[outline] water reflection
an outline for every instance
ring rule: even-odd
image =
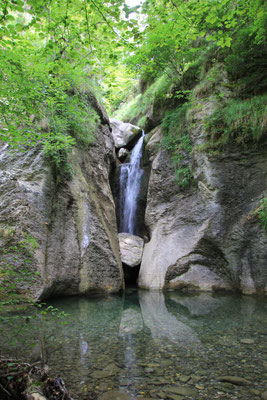
[[[140,310],[135,310],[131,308],[127,308],[129,309],[124,310],[121,317],[120,327],[119,332],[119,336],[124,336],[130,334],[135,334],[138,332],[143,330],[143,319]]]
[[[165,297],[163,293],[158,291],[150,292],[140,291],[139,296],[140,306],[143,320],[145,325],[149,328],[153,339],[158,343],[168,340],[183,348],[188,347],[196,349],[201,345],[201,343],[196,334],[189,326],[179,320],[177,316],[171,315],[168,311],[165,304]]]
[[[101,298],[70,298],[54,301],[53,306],[60,308],[70,315],[68,324],[64,326],[56,318],[51,318],[44,324],[38,318],[13,331],[10,324],[2,325],[1,338],[2,354],[19,356],[34,361],[41,359],[50,366],[53,373],[62,375],[73,392],[79,395],[81,399],[95,392],[102,393],[108,390],[120,388],[128,392],[132,399],[142,396],[150,398],[158,397],[159,386],[178,384],[203,387],[199,392],[199,399],[208,399],[215,398],[220,390],[224,391],[224,387],[218,388],[217,376],[230,374],[244,377],[253,382],[254,387],[262,388],[264,362],[263,353],[266,335],[266,300],[246,297],[216,296],[209,294],[183,295],[177,292],[170,292],[165,295],[161,292],[132,291],[123,296],[112,296]],[[224,399],[233,399],[235,395],[244,399],[250,399],[247,388],[237,387],[230,393],[224,392]],[[240,338],[250,338],[253,343],[253,348],[240,343]],[[9,345],[11,340],[16,345],[11,349]]]
[[[188,312],[192,316],[201,316],[206,315],[214,311],[222,305],[222,299],[220,300],[215,298],[209,293],[201,293],[196,295],[192,295],[188,297],[183,296],[176,292],[171,292],[168,297],[176,303],[184,307]]]

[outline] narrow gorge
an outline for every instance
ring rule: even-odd
[[[20,291],[31,291],[36,298],[45,298],[57,294],[89,293],[93,291],[115,292],[124,288],[125,282],[147,289],[166,289],[215,291],[220,290],[266,294],[267,273],[266,268],[267,249],[266,234],[253,213],[266,189],[267,158],[265,150],[241,154],[234,150],[218,156],[209,156],[196,148],[203,139],[203,114],[194,113],[195,125],[190,134],[196,149],[193,153],[194,183],[188,190],[180,189],[175,180],[175,173],[170,155],[160,145],[163,135],[161,126],[156,126],[145,136],[137,126],[110,119],[101,111],[103,125],[96,135],[97,140],[87,153],[77,147],[70,156],[73,173],[72,179],[64,184],[56,184],[51,169],[38,149],[14,157],[10,156],[7,146],[2,147],[0,160],[2,200],[1,209],[1,244],[10,246],[22,238],[25,231],[37,240],[38,246],[34,252],[34,263],[40,274],[31,287],[21,287]],[[209,107],[207,103],[205,107],[208,113]],[[7,257],[13,257],[12,251]]]
[[[267,400],[266,374],[267,228],[267,24],[266,4],[261,0],[48,0],[0,0],[0,363],[0,400]]]
[[[143,171],[134,171],[134,178],[140,180],[140,184],[132,183],[134,194],[131,199],[136,199],[136,193],[140,190],[139,206],[141,215],[145,219],[137,222],[143,227],[138,229],[139,236],[145,239],[144,250],[141,260],[141,270],[137,279],[139,287],[150,289],[171,289],[221,291],[238,291],[249,294],[256,293],[266,293],[267,276],[265,267],[266,263],[266,235],[252,213],[266,189],[266,172],[267,168],[265,152],[239,158],[239,154],[233,151],[226,155],[217,157],[207,157],[200,152],[196,152],[194,157],[195,179],[197,186],[187,191],[179,190],[177,185],[171,159],[167,152],[160,148],[162,137],[162,127],[155,127],[145,140],[144,154],[148,164],[147,178],[142,183]],[[124,224],[125,210],[127,210],[126,217],[131,219],[131,211],[123,203],[128,194],[123,181],[127,181],[126,174],[135,162],[140,162],[136,155],[142,139],[138,143],[133,149],[130,162],[119,166],[120,185],[115,196],[118,212],[118,224],[120,232],[136,233],[133,228]],[[143,247],[142,241],[119,233],[121,248],[128,272],[131,265],[130,254],[132,246],[134,259],[139,245]],[[195,131],[191,134],[197,145],[201,140],[201,117]],[[255,177],[253,182],[249,179],[250,173]],[[148,185],[148,200],[146,198]]]

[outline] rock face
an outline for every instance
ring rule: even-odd
[[[163,137],[163,132],[161,126],[158,126],[155,128],[147,135],[145,143],[146,143],[146,151],[147,157],[150,162],[152,162],[156,155],[158,151],[160,143]]]
[[[130,151],[125,148],[120,148],[119,152],[118,153],[118,159],[122,162],[130,155]]]
[[[119,233],[118,238],[119,236],[119,243],[121,254],[121,259],[123,263],[130,267],[134,267],[138,265],[140,265],[142,257],[144,244],[144,240],[141,238],[137,236],[127,233]]]
[[[216,290],[238,290],[244,293],[267,293],[267,235],[254,213],[267,188],[267,150],[248,152],[229,151],[220,155],[210,155],[196,150],[193,154],[193,165],[196,185],[185,191],[181,190],[175,180],[175,175],[170,156],[166,151],[157,149],[156,144],[162,138],[157,128],[147,144],[148,157],[152,162],[148,193],[145,221],[150,233],[151,240],[145,244],[138,283],[140,287],[154,289],[192,289],[209,291]],[[208,103],[194,113],[194,124],[191,134],[194,145],[203,142],[203,120],[210,111],[210,104]]]
[[[2,264],[15,257],[10,248],[23,240],[33,238],[37,241],[38,247],[34,249],[31,259],[31,268],[40,274],[31,285],[25,284],[21,286],[21,291],[26,291],[36,298],[43,298],[53,295],[86,293],[94,291],[116,292],[124,287],[123,274],[120,257],[115,214],[115,208],[109,184],[109,172],[114,146],[108,125],[104,125],[97,133],[95,143],[87,151],[75,148],[69,158],[72,174],[71,179],[59,185],[55,181],[52,169],[40,150],[36,149],[10,156],[7,145],[2,146],[0,152],[0,185],[1,189],[0,220],[0,248],[7,249],[7,254],[0,260]],[[26,256],[22,252],[18,252],[15,264],[20,265]]]
[[[140,128],[136,126],[129,123],[125,123],[121,121],[113,119],[110,119],[110,125],[112,129],[112,134],[116,148],[128,147],[129,145],[131,149],[134,146],[131,146],[131,142],[136,142],[139,137],[140,137],[142,132]]]

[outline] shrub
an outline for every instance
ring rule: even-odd
[[[258,145],[261,143],[266,142],[267,126],[267,95],[263,95],[261,96],[256,96],[246,100],[236,99],[230,99],[227,103],[222,106],[217,108],[211,115],[206,118],[205,123],[205,129],[208,140],[204,147],[207,149],[222,149],[230,144],[245,148]]]
[[[225,58],[225,66],[231,80],[235,82],[237,94],[243,98],[250,96],[265,93],[267,88],[267,77],[266,73],[267,65],[267,47],[266,42],[259,44],[255,43],[255,35],[251,35],[249,27],[247,27],[238,32],[235,40],[231,48]]]
[[[255,211],[254,213],[259,219],[263,227],[267,232],[267,197],[266,197],[264,198],[263,198],[259,206]]]
[[[187,104],[184,105],[174,110],[166,112],[165,116],[163,119],[162,123],[164,134],[162,141],[162,147],[171,153],[173,164],[175,169],[176,181],[182,189],[183,188],[189,187],[193,180],[191,161],[192,145],[187,129],[186,113],[188,108]]]
[[[38,246],[36,240],[31,236],[25,232],[23,232],[23,238],[15,244],[0,248],[0,257],[1,261],[0,268],[0,279],[1,283],[0,290],[0,313],[4,304],[6,301],[7,296],[10,303],[17,300],[21,301],[22,297],[20,294],[20,288],[21,284],[30,286],[39,278],[39,274],[32,265],[32,258],[34,251]]]
[[[74,145],[85,147],[90,145],[94,142],[96,129],[100,119],[96,112],[90,104],[89,99],[93,95],[89,88],[72,86],[64,93],[58,96],[51,98],[45,109],[46,115],[46,120],[45,129],[47,132],[43,140],[44,152],[47,158],[52,162],[57,180],[60,181],[64,178],[70,178],[71,174],[71,169],[68,160],[68,154]]]

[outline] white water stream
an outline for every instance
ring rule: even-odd
[[[136,234],[135,230],[136,214],[138,198],[139,192],[140,194],[141,181],[143,173],[143,169],[141,168],[142,152],[144,135],[144,131],[141,137],[133,149],[131,154],[130,163],[126,163],[121,166],[120,175],[120,232],[124,232],[132,234]]]

